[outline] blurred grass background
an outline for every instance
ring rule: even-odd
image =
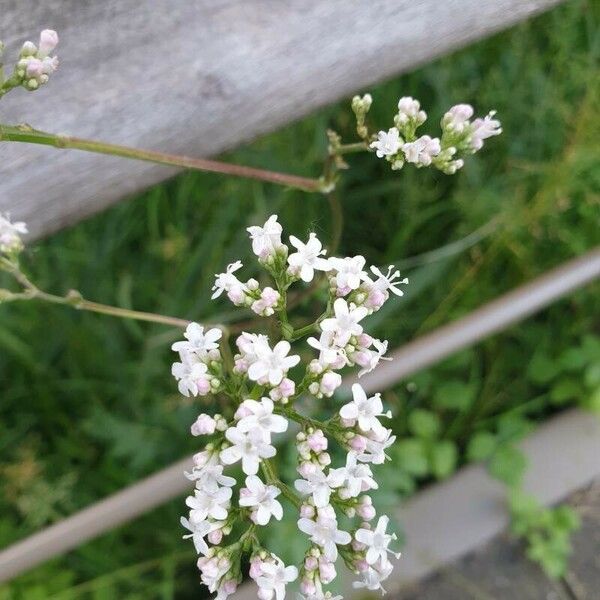
[[[412,281],[406,295],[373,317],[371,327],[396,346],[463,314],[600,242],[600,79],[598,73],[600,3],[579,0],[373,89],[372,122],[376,128],[388,128],[399,96],[418,97],[431,118],[423,130],[435,131],[440,117],[454,103],[471,102],[479,114],[497,108],[505,133],[494,139],[454,177],[408,167],[396,173],[371,155],[353,155],[338,194],[343,205],[344,227],[339,253],[364,255],[370,264],[398,264]],[[170,375],[170,344],[179,334],[157,325],[140,324],[36,303],[0,307],[0,548],[7,545],[198,449],[188,430],[200,407],[179,397]],[[302,237],[313,230],[326,240],[332,235],[329,209],[323,198],[259,183],[189,172],[28,249],[26,263],[41,288],[62,293],[70,287],[97,301],[193,319],[226,321],[236,314],[226,302],[209,302],[213,274],[235,259],[251,255],[244,228],[278,212],[287,232]],[[379,496],[384,505],[414,491],[421,483],[448,476],[464,461],[486,458],[494,474],[511,485],[519,484],[513,440],[553,412],[567,406],[600,407],[598,284],[579,292],[525,322],[406,381],[384,395],[395,412],[394,427],[400,439],[388,485]],[[178,521],[184,503],[179,499],[1,587],[0,599],[185,598],[200,595],[192,545],[181,540]],[[353,139],[353,115],[346,101],[228,155],[227,160],[309,175],[318,174],[325,149],[324,129],[331,127]]]

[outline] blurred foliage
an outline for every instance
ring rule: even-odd
[[[345,224],[339,252],[364,255],[370,264],[399,264],[412,281],[404,298],[372,316],[369,326],[396,346],[455,318],[599,243],[600,191],[600,80],[598,68],[600,4],[584,0],[567,3],[542,16],[375,88],[371,116],[377,126],[388,126],[400,95],[419,97],[434,123],[453,102],[472,102],[480,114],[496,107],[505,129],[455,177],[407,168],[397,174],[372,156],[353,155],[339,191]],[[180,334],[157,325],[135,323],[41,304],[0,306],[0,479],[0,548],[196,450],[198,444],[187,432],[202,403],[180,398],[170,376],[170,343]],[[428,481],[447,477],[464,462],[487,460],[491,473],[517,490],[526,465],[515,444],[538,421],[569,405],[600,409],[598,284],[576,293],[522,323],[413,377],[384,393],[399,441],[378,479],[385,481],[376,498],[384,511]],[[52,292],[76,288],[93,300],[199,320],[230,321],[237,314],[224,302],[209,302],[212,275],[234,259],[250,255],[244,228],[277,211],[286,230],[300,236],[312,229],[325,239],[332,235],[329,208],[320,196],[207,174],[187,173],[28,249],[27,263],[37,283]],[[183,500],[178,499],[1,587],[0,600],[139,598],[183,598],[199,596],[193,549],[179,538],[178,522]],[[310,175],[318,175],[325,150],[325,128],[332,127],[352,140],[353,116],[345,101],[226,156],[227,160]],[[516,531],[529,540],[529,554],[556,575],[567,550],[563,535],[573,524],[571,517],[531,507],[515,493],[511,501]],[[302,550],[287,542],[296,525],[292,518],[271,534],[284,557]],[[292,477],[291,453],[282,450],[281,466]]]

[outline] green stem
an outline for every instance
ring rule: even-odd
[[[185,168],[265,181],[310,192],[322,192],[323,184],[319,179],[309,178],[267,170],[215,161],[140,149],[70,136],[58,135],[34,129],[27,125],[10,126],[6,125],[0,125],[0,141],[8,141],[30,143],[51,146],[62,149],[76,149],[89,152],[111,155]]]
[[[286,484],[279,479],[271,462],[269,459],[263,459],[260,464],[265,480],[270,484],[279,488],[284,496],[297,508],[299,509],[302,503],[302,501],[298,495]]]
[[[366,142],[355,142],[357,143],[342,144],[336,149],[336,153],[340,155],[368,151],[368,147]]]

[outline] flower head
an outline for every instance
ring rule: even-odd
[[[317,238],[315,233],[311,233],[308,242],[305,244],[294,236],[290,236],[290,242],[297,250],[297,252],[290,254],[288,258],[289,269],[291,273],[298,276],[305,282],[309,282],[313,280],[315,270],[326,271],[330,270],[330,264],[326,259],[322,258],[326,253],[321,243]]]
[[[441,150],[440,140],[437,138],[432,138],[428,135],[424,135],[412,142],[403,144],[402,149],[405,155],[407,162],[413,163],[419,166],[427,166],[431,165],[433,158],[439,154]]]
[[[258,226],[253,226],[246,228],[252,241],[252,247],[254,254],[263,260],[268,258],[284,247],[281,241],[282,228],[281,224],[277,222],[277,215],[271,215],[262,227]]]
[[[364,307],[350,307],[345,299],[339,298],[334,302],[334,317],[325,319],[320,323],[321,331],[334,333],[334,340],[337,345],[342,347],[346,345],[352,336],[360,335],[364,329],[359,323],[368,313],[368,309]]]
[[[267,458],[271,458],[276,455],[276,450],[269,442],[265,441],[261,433],[252,431],[248,432],[244,432],[236,427],[230,427],[225,433],[226,438],[232,445],[224,449],[220,453],[220,459],[224,464],[229,465],[241,460],[243,472],[249,475],[255,475],[258,471],[260,460]]]
[[[370,147],[375,149],[377,157],[381,158],[387,156],[392,156],[398,153],[402,144],[402,141],[399,130],[395,127],[391,127],[387,132],[383,131],[379,131],[377,139],[370,144]]]
[[[241,406],[248,414],[239,421],[237,427],[241,432],[247,433],[252,431],[256,431],[260,433],[266,441],[270,442],[271,437],[271,433],[282,433],[286,431],[288,427],[288,421],[285,417],[273,413],[274,407],[273,401],[270,398],[264,397],[259,401],[249,399],[244,401]]]
[[[281,521],[283,514],[283,509],[281,503],[276,498],[282,493],[277,487],[272,485],[265,485],[256,474],[246,477],[246,488],[242,489],[239,502],[240,506],[245,507],[251,507],[253,510],[254,520],[257,524],[262,526],[267,525],[271,517]]]
[[[204,327],[196,323],[190,323],[187,327],[184,336],[187,340],[174,343],[172,346],[172,350],[179,352],[185,351],[190,352],[194,352],[201,356],[206,354],[210,350],[218,349],[219,346],[218,341],[222,336],[222,331],[216,328],[212,328],[205,332]]]
[[[367,546],[366,559],[371,566],[378,561],[386,562],[388,559],[387,554],[392,553],[398,558],[399,554],[393,553],[388,547],[392,540],[397,539],[395,534],[387,534],[386,530],[389,523],[389,518],[384,515],[379,518],[375,531],[361,528],[357,530],[355,537],[357,541]]]
[[[289,369],[297,365],[300,360],[298,355],[287,356],[291,348],[289,342],[282,340],[275,345],[273,349],[266,345],[256,347],[256,359],[250,366],[248,370],[248,376],[251,380],[259,382],[263,380],[273,386],[279,385],[287,373]]]

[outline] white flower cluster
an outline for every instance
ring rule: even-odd
[[[198,563],[202,582],[222,600],[234,592],[242,579],[241,566],[244,555],[250,562],[249,576],[257,583],[259,600],[284,599],[287,585],[300,577],[301,600],[341,600],[322,588],[336,578],[336,561],[340,557],[361,579],[354,585],[376,591],[391,571],[388,546],[395,536],[386,532],[388,517],[380,517],[374,529],[370,524],[377,515],[368,491],[379,488],[370,466],[383,463],[395,436],[379,419],[392,416],[384,410],[379,394],[369,397],[358,383],[352,387],[353,398],[333,418],[322,423],[296,412],[294,403],[302,394],[329,398],[341,383],[341,369],[359,365],[362,374],[375,368],[387,350],[387,342],[373,338],[363,331],[362,319],[380,308],[391,294],[403,295],[398,285],[407,283],[392,266],[386,274],[373,266],[368,275],[363,257],[325,258],[325,250],[313,232],[305,243],[290,235],[293,252],[281,241],[282,229],[275,214],[261,227],[249,227],[253,251],[274,282],[272,287],[259,288],[258,282],[241,282],[235,274],[242,266],[239,261],[215,277],[214,298],[225,292],[234,304],[252,308],[257,315],[277,316],[282,339],[272,341],[266,334],[242,332],[235,341],[236,354],[219,350],[221,331],[190,323],[185,333],[186,340],[173,344],[181,359],[172,366],[181,393],[189,397],[220,392],[232,402],[223,414],[200,414],[190,428],[193,436],[212,436],[203,450],[194,455],[194,466],[186,476],[195,483],[194,494],[186,499],[189,515],[180,519],[200,556]],[[299,511],[298,529],[308,537],[309,546],[300,569],[286,564],[261,544],[259,529],[283,518],[285,501]],[[287,289],[297,281],[312,282],[317,271],[322,271],[330,294],[326,312],[314,323],[296,330],[287,319]],[[291,419],[302,428],[296,437],[299,477],[292,485],[284,483],[277,474],[275,437],[287,431]],[[291,342],[308,336],[302,354],[311,348],[318,349],[318,357],[308,361],[300,381],[293,380],[302,356],[292,353]],[[345,466],[332,467],[328,446],[335,440],[346,453]],[[269,310],[253,308],[268,289],[278,297]],[[339,527],[339,514],[358,521],[347,531]],[[245,523],[251,523],[242,534],[238,529]],[[229,535],[237,541],[224,544]],[[241,467],[242,479],[234,477]],[[319,337],[308,337],[314,331]]]
[[[24,246],[21,236],[28,233],[27,225],[23,222],[16,222],[12,223],[7,215],[0,214],[0,254],[8,255],[12,255],[21,251]]]
[[[470,120],[474,112],[469,104],[460,104],[452,107],[444,116],[441,122],[442,132],[441,139],[427,135],[417,136],[416,131],[427,119],[426,113],[421,109],[419,101],[410,97],[402,97],[398,103],[398,111],[394,118],[394,126],[387,131],[380,131],[370,145],[379,158],[385,158],[394,170],[401,169],[406,162],[414,164],[419,167],[433,166],[447,174],[453,174],[464,165],[463,156],[475,153],[483,147],[484,139],[498,135],[502,132],[500,121],[493,118],[496,111],[491,111],[486,117]]]
[[[19,59],[15,66],[13,77],[26,89],[32,91],[37,89],[42,85],[48,82],[50,76],[58,67],[58,58],[50,55],[58,44],[59,38],[55,30],[46,29],[41,32],[39,42],[37,46],[32,41],[26,41],[21,48],[19,55]]]

